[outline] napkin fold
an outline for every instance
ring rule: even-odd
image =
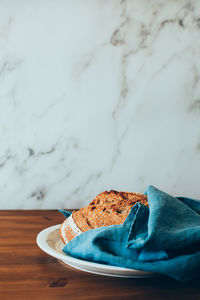
[[[183,282],[190,280],[199,275],[200,269],[200,201],[193,199],[181,197],[174,197],[158,189],[153,186],[149,186],[145,192],[148,198],[149,208],[140,203],[136,203],[123,224],[103,227],[87,231],[70,241],[63,249],[64,252],[77,258],[100,263],[135,269],[160,273],[171,277]],[[64,216],[68,217],[66,211]]]

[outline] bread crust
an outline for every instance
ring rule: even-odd
[[[61,239],[64,244],[68,244],[66,243],[71,240],[76,236],[73,230],[70,226],[65,226],[66,222],[65,224],[65,220],[61,225],[60,229],[60,233]]]
[[[114,190],[109,191],[105,191],[98,195],[89,205],[85,207],[80,209],[79,211],[73,212],[73,218],[77,226],[84,232],[88,230],[104,226],[117,225],[123,223],[128,215],[132,207],[138,202],[145,204],[143,205],[148,205],[147,196],[143,194],[138,193],[122,192],[118,192]]]
[[[79,229],[83,232],[104,226],[114,225],[118,225],[124,222],[128,215],[132,207],[138,202],[142,203],[146,206],[148,206],[147,196],[140,193],[120,192],[113,190],[109,191],[105,191],[101,193],[87,206],[79,210],[72,213],[72,217],[74,222]],[[75,235],[71,229],[72,228],[67,228],[66,233],[67,239],[70,241]],[[62,238],[62,232],[61,235]]]

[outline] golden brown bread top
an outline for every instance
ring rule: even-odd
[[[77,211],[72,214],[74,221],[81,231],[82,230],[84,232],[88,230],[104,226],[117,225],[123,223],[128,215],[132,207],[138,202],[148,206],[147,197],[146,195],[138,193],[123,192],[119,192],[112,190],[108,192],[108,191],[103,192],[96,197],[89,205]]]

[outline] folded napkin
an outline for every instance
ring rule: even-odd
[[[187,281],[199,275],[200,269],[200,201],[192,199],[180,197],[175,197],[163,192],[150,185],[145,192],[148,198],[149,208],[140,203],[135,204],[124,223],[119,225],[113,225],[90,230],[78,236],[69,242],[63,249],[64,252],[74,257],[90,261],[123,267],[147,271],[157,272],[174,278],[182,282]]]

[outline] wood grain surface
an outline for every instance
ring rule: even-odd
[[[38,247],[35,242],[37,234],[43,229],[50,226],[61,223],[64,218],[58,211],[48,210],[32,211],[0,211],[0,299],[17,300],[21,300],[70,299],[74,300],[85,299],[98,300],[103,299],[107,300],[112,299],[118,300],[129,299],[151,299],[155,300],[160,299],[200,299],[200,280],[185,284],[180,283],[172,279],[165,277],[160,277],[148,279],[129,279],[115,278],[95,275],[73,269],[62,264],[57,260],[42,252]]]

